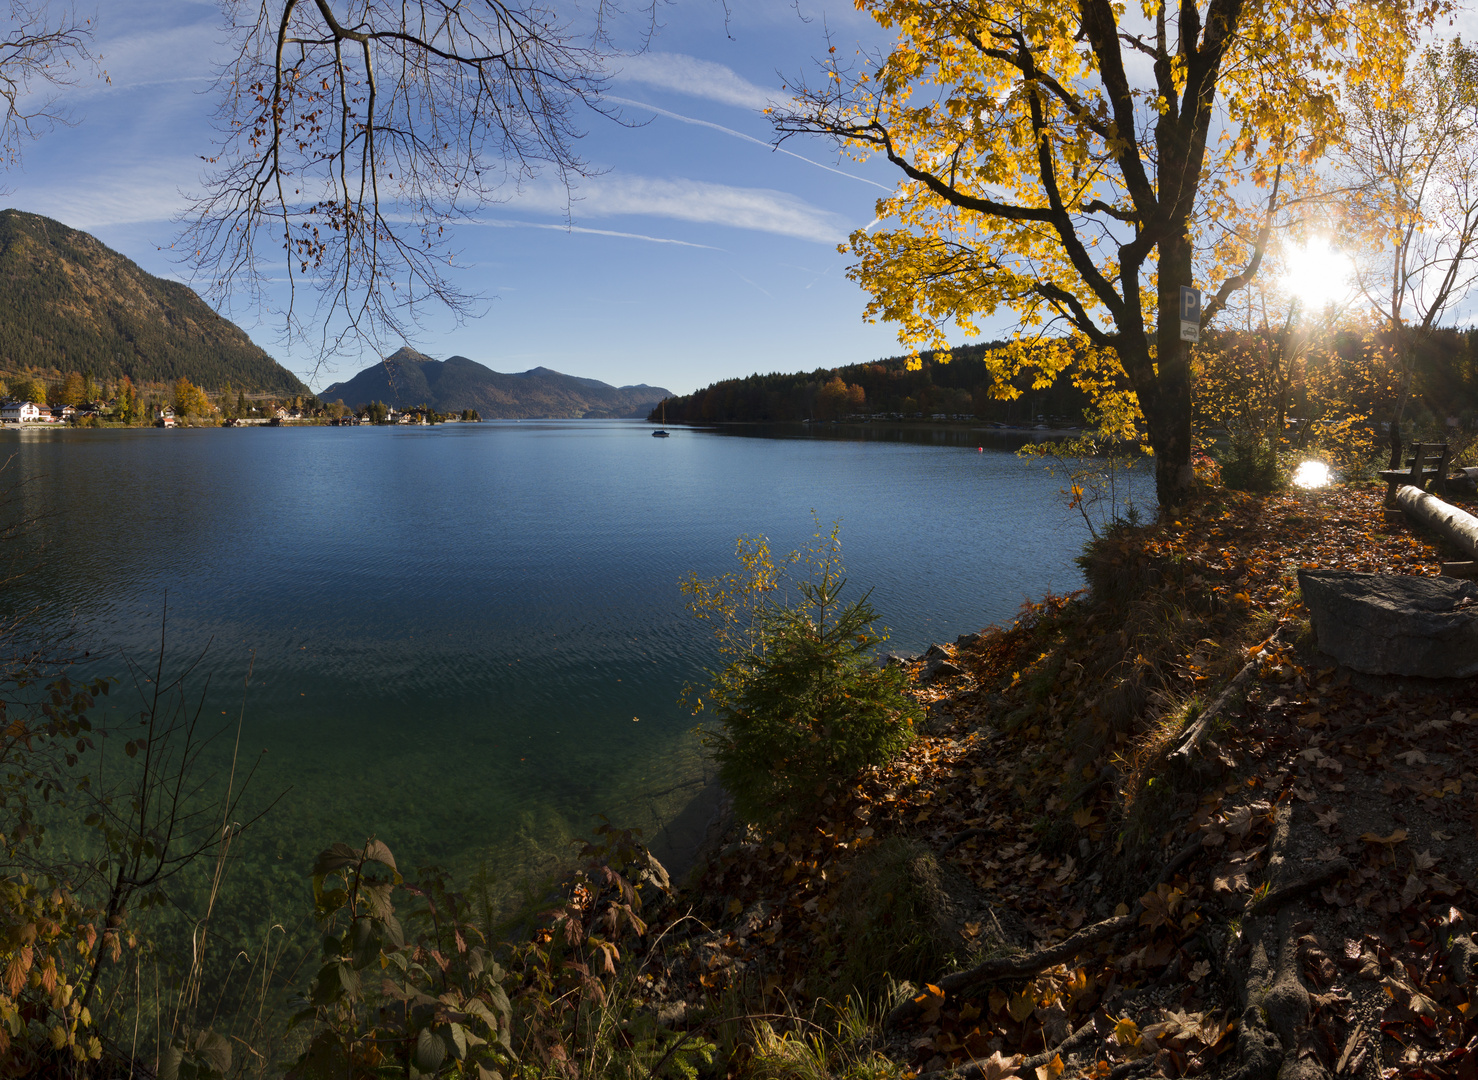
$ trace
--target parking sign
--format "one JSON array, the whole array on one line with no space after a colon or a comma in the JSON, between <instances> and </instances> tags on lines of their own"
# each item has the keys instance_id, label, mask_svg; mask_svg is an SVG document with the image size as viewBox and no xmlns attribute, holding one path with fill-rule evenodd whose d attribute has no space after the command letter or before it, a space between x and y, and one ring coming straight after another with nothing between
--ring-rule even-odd
<instances>
[{"instance_id":1,"label":"parking sign","mask_svg":"<svg viewBox=\"0 0 1478 1080\"><path fill-rule=\"evenodd\" d=\"M1202 295L1199 289L1183 285L1180 289L1180 340L1199 343L1199 333Z\"/></svg>"}]
</instances>

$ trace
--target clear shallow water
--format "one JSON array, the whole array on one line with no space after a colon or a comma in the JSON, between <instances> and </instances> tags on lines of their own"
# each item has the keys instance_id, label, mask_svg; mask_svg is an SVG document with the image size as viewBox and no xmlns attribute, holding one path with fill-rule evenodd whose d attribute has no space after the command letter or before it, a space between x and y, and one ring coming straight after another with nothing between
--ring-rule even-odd
<instances>
[{"instance_id":1,"label":"clear shallow water","mask_svg":"<svg viewBox=\"0 0 1478 1080\"><path fill-rule=\"evenodd\" d=\"M895 651L914 651L1011 616L1025 599L1081 586L1073 561L1087 533L1058 497L1059 482L1004 449L975 450L977 435L922 433L928 445L842 430L724 434L678 429L661 441L641 422L579 421L375 428L0 432L0 458L14 455L0 481L28 480L12 510L41 520L27 541L38 568L4 596L11 610L36 606L44 630L72 629L74 648L94 651L93 670L120 674L122 652L146 662L157 646L163 602L168 598L168 655L182 661L209 646L204 666L215 674L207 710L237 716L247 664L255 657L242 740L244 756L261 761L254 790L283 799L241 846L242 874L296 894L314 853L330 842L376 834L410 865L434 862L465 872L483 864L515 876L590 827L597 812L655 835L694 797L704 767L677 695L713 658L705 628L685 614L676 582L690 570L708 576L732 570L735 537L765 533L778 553L806 544L813 518L839 519L852 589L870 588Z\"/></svg>"}]
</instances>

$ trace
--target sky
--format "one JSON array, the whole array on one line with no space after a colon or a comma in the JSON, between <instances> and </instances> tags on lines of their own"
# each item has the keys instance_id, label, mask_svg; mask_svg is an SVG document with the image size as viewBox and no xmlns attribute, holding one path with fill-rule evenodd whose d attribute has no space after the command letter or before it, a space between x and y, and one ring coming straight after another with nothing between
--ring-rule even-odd
<instances>
[{"instance_id":1,"label":"sky","mask_svg":"<svg viewBox=\"0 0 1478 1080\"><path fill-rule=\"evenodd\" d=\"M891 327L864 323L865 294L844 276L849 259L835 250L851 231L872 221L875 202L895 181L887 163L839 161L834 148L819 140L791 139L777 152L762 108L788 78L813 71L830 43L847 50L881 42L880 31L843 0L747 0L725 6L717 0L681 0L660 9L661 23L646 50L613 62L609 95L625 115L626 127L591 111L579 151L600 173L579 184L569 219L564 192L553 180L536 181L518 198L489 207L455 234L457 286L488 298L479 317L460 326L438 317L410 344L436 358L461 354L504 373L542 366L619 385L647 382L682 394L723 378L862 362L903 352ZM215 148L213 74L224 50L218 5L196 0L112 0L96 10L97 44L109 81L87 78L63 95L72 122L25 146L22 163L3 178L3 205L48 216L93 234L152 273L189 282L189 271L172 248L190 192L199 191L202 161ZM318 390L376 361L374 351L319 364L314 341L287 343L271 313L240 306L221 310L267 351ZM635 48L643 25L636 19L617 30Z\"/></svg>"}]
</instances>

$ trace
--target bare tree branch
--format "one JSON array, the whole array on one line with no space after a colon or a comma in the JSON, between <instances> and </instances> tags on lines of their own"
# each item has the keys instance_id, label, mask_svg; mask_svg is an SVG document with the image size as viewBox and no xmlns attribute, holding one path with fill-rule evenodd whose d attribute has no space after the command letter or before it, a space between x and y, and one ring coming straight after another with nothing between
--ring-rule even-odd
<instances>
[{"instance_id":1,"label":"bare tree branch","mask_svg":"<svg viewBox=\"0 0 1478 1080\"><path fill-rule=\"evenodd\" d=\"M73 8L60 9L41 0L9 0L9 18L0 38L0 158L7 169L19 163L23 145L61 123L68 123L70 118L53 91L76 84L84 70L98 70L98 58L92 53L93 21L79 17Z\"/></svg>"},{"instance_id":2,"label":"bare tree branch","mask_svg":"<svg viewBox=\"0 0 1478 1080\"><path fill-rule=\"evenodd\" d=\"M455 257L449 227L548 172L565 188L591 170L576 151L580 108L601 111L602 61L614 52L605 33L610 0L599 2L591 27L580 30L534 0L225 0L234 56L218 76L220 149L184 221L189 263L211 299L227 306L240 297L261 309L283 284L287 294L277 311L289 341L318 330L320 356L413 334L429 304L464 319L478 310L478 300L451 279Z\"/></svg>"}]
</instances>

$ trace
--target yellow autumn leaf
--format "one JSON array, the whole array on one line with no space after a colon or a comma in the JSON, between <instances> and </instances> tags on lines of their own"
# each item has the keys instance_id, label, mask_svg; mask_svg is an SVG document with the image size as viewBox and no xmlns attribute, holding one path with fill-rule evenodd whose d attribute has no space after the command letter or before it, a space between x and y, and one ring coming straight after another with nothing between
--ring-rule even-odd
<instances>
[{"instance_id":1,"label":"yellow autumn leaf","mask_svg":"<svg viewBox=\"0 0 1478 1080\"><path fill-rule=\"evenodd\" d=\"M1029 988L1010 997L1007 1011L1011 1018L1018 1023L1022 1023L1035 1011L1037 1004L1035 995Z\"/></svg>"}]
</instances>

